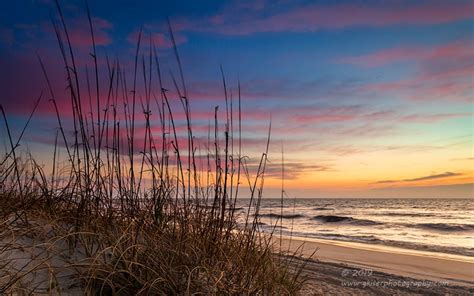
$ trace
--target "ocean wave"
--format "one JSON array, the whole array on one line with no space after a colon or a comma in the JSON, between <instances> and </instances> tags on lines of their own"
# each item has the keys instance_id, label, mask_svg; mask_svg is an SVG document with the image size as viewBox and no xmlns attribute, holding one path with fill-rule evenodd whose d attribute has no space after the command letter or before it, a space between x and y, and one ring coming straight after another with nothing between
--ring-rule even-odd
<instances>
[{"instance_id":1,"label":"ocean wave","mask_svg":"<svg viewBox=\"0 0 474 296\"><path fill-rule=\"evenodd\" d=\"M284 214L282 215L273 213L270 213L266 214L259 214L259 217L270 218L275 218L290 219L303 218L306 216L299 214Z\"/></svg>"},{"instance_id":2,"label":"ocean wave","mask_svg":"<svg viewBox=\"0 0 474 296\"><path fill-rule=\"evenodd\" d=\"M393 240L385 240L378 237L374 235L346 235L334 233L299 233L295 230L292 234L296 236L300 235L302 237L310 237L334 240L343 241L349 241L390 246L416 250L421 250L425 251L438 252L451 254L455 254L467 256L474 256L474 248L453 247L447 246L443 246L419 243Z\"/></svg>"},{"instance_id":3,"label":"ocean wave","mask_svg":"<svg viewBox=\"0 0 474 296\"><path fill-rule=\"evenodd\" d=\"M440 217L435 214L427 213L416 213L398 212L387 212L383 213L375 213L371 215L384 216L389 216L408 217Z\"/></svg>"},{"instance_id":4,"label":"ocean wave","mask_svg":"<svg viewBox=\"0 0 474 296\"><path fill-rule=\"evenodd\" d=\"M312 218L312 220L315 220L320 221L326 223L339 223L337 222L347 223L355 225L361 225L365 226L376 225L380 225L384 223L382 223L370 220L362 219L358 219L351 217L346 216L328 215L318 215Z\"/></svg>"},{"instance_id":5,"label":"ocean wave","mask_svg":"<svg viewBox=\"0 0 474 296\"><path fill-rule=\"evenodd\" d=\"M415 224L410 227L412 227L439 231L454 232L469 231L473 231L474 229L474 225L472 224L458 224L436 223L418 223L420 224Z\"/></svg>"},{"instance_id":6,"label":"ocean wave","mask_svg":"<svg viewBox=\"0 0 474 296\"><path fill-rule=\"evenodd\" d=\"M383 241L373 235L357 235L359 236L345 235L332 233L324 234L321 233L316 235L316 236L327 239L334 239L346 241L365 242L378 243Z\"/></svg>"},{"instance_id":7,"label":"ocean wave","mask_svg":"<svg viewBox=\"0 0 474 296\"><path fill-rule=\"evenodd\" d=\"M263 227L265 230L278 229L288 229L288 227L280 225L274 224L269 224L264 222L258 221L256 224L259 226Z\"/></svg>"}]
</instances>

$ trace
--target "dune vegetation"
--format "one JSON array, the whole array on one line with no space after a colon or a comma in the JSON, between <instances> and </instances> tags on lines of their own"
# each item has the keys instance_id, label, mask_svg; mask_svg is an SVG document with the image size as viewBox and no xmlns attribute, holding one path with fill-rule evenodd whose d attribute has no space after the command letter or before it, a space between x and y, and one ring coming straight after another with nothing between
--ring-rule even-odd
<instances>
[{"instance_id":1,"label":"dune vegetation","mask_svg":"<svg viewBox=\"0 0 474 296\"><path fill-rule=\"evenodd\" d=\"M35 293L58 294L153 295L188 294L295 294L301 287L300 266L291 263L282 251L275 251L271 242L272 233L263 235L259 228L258 217L260 201L262 197L270 136L256 172L249 172L242 150L242 117L240 91L237 99L229 98L223 71L223 99L226 115L225 130L219 130L218 107L209 129L207 143L197 144L193 134L192 115L179 57L170 26L170 34L177 64L178 79L172 76L173 86L164 86L158 56L151 40L146 53L142 48L145 38L139 34L133 64L133 73L127 73L118 60L100 59L95 45L93 20L88 10L91 43L90 62L95 66L84 75L69 38L67 23L58 4L58 16L52 20L64 66L64 77L67 82L67 96L56 94L48 76L48 66L39 58L47 89L38 100L22 130L16 133L9 124L8 111L1 107L2 128L9 147L0 160L0 293L17 295ZM57 122L57 133L51 137L54 149L48 169L20 146L40 100L49 100ZM243 185L249 194L249 206L237 212L236 202ZM58 105L69 104L69 113L64 115ZM177 116L184 119L184 128L177 125ZM180 111L173 107L180 103Z\"/></svg>"}]
</instances>

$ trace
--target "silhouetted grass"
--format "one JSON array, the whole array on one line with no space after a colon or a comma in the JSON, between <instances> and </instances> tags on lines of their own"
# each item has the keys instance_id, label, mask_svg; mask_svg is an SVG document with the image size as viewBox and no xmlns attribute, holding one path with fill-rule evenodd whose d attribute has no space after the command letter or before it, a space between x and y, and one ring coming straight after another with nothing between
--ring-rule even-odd
<instances>
[{"instance_id":1,"label":"silhouetted grass","mask_svg":"<svg viewBox=\"0 0 474 296\"><path fill-rule=\"evenodd\" d=\"M51 173L47 173L30 155L18 155L18 145L34 111L17 140L11 132L5 110L0 106L10 147L0 164L0 215L0 291L7 294L23 293L78 291L86 294L151 295L188 294L295 294L301 285L297 271L290 269L281 256L275 256L271 242L271 234L263 235L258 228L258 217L270 141L271 127L268 133L268 140L257 171L252 178L245 164L242 146L240 83L238 93L238 110L233 110L233 98L229 96L222 68L223 89L227 115L222 140L219 129L218 110L216 106L213 130L209 135L204 152L196 145L188 96L181 64L171 28L170 33L178 66L179 83L172 77L173 85L186 120L186 141L180 141L168 91L163 85L158 57L151 41L149 53L142 53L142 33L138 37L134 65L132 89L128 89L126 74L118 60L106 60L107 72L101 73L95 44L93 22L87 7L92 44L93 75L87 68L85 81L81 78L61 7L57 2L59 22L52 20L64 66L72 117L65 120L57 105L57 101L66 99L55 95L45 65L40 61L58 124ZM237 212L236 203L241 183L249 183L250 201L243 217ZM66 163L59 164L59 151L66 151ZM136 130L139 119L144 121L144 130ZM73 127L72 138L67 132L66 122ZM238 138L234 141L234 125L238 126ZM143 89L138 89L138 79L142 79ZM234 114L238 119L235 125Z\"/></svg>"}]
</instances>

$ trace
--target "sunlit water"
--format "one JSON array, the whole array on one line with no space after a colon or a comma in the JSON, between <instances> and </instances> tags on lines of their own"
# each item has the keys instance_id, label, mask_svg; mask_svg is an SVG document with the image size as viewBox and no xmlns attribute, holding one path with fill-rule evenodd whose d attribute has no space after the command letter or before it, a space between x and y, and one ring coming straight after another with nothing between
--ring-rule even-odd
<instances>
[{"instance_id":1,"label":"sunlit water","mask_svg":"<svg viewBox=\"0 0 474 296\"><path fill-rule=\"evenodd\" d=\"M337 240L351 241L375 244L381 244L413 249L474 256L474 199L307 199L285 200L283 207L283 219L278 219L281 213L280 200L274 199L262 199L260 212L261 216L259 225L263 231L273 231L278 234L289 235ZM249 200L241 200L239 206L241 212L245 211Z\"/></svg>"}]
</instances>

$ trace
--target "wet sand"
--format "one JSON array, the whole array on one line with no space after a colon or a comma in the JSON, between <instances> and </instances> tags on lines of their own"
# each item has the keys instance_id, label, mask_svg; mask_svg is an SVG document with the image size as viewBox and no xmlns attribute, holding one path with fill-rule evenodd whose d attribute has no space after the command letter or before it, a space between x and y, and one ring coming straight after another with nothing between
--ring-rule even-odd
<instances>
[{"instance_id":1,"label":"wet sand","mask_svg":"<svg viewBox=\"0 0 474 296\"><path fill-rule=\"evenodd\" d=\"M290 254L295 252L302 258L289 257L292 264L306 262L302 273L306 280L302 295L365 295L369 294L378 295L436 294L469 295L474 295L474 258L465 256L412 250L385 246L307 238L291 237L293 238L284 237L281 243L281 249L288 250ZM279 238L274 238L276 248L280 246Z\"/></svg>"}]
</instances>

